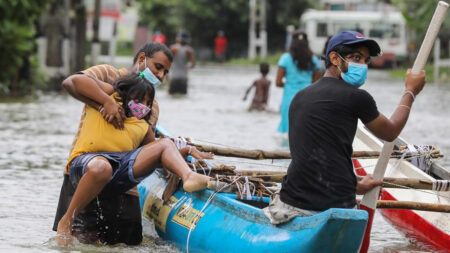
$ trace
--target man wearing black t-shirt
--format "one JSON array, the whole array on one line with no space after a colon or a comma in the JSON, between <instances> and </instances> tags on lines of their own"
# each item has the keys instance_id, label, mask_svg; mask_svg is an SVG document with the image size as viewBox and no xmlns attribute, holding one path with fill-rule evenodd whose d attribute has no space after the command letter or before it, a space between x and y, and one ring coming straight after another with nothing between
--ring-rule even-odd
<instances>
[{"instance_id":1,"label":"man wearing black t-shirt","mask_svg":"<svg viewBox=\"0 0 450 253\"><path fill-rule=\"evenodd\" d=\"M405 85L405 91L401 98L399 105L389 119L378 111L375 101L368 92L358 88L364 83L367 76L367 66L371 56L378 56L382 50L374 40L364 38L362 34L352 31L344 31L331 38L327 47L325 63L327 69L323 77L319 81L296 94L289 108L289 140L292 159L282 183L280 194L275 197L269 206L263 210L273 224L285 222L296 216L307 216L331 208L354 208L356 204L356 194L363 194L378 185L382 185L382 180L375 180L369 175L357 183L351 160L353 140L357 129L358 118L376 136L387 141L393 141L400 133L408 118L411 107L416 95L420 93L425 83L425 77L424 72L418 75L413 75L408 70Z\"/></svg>"}]
</instances>

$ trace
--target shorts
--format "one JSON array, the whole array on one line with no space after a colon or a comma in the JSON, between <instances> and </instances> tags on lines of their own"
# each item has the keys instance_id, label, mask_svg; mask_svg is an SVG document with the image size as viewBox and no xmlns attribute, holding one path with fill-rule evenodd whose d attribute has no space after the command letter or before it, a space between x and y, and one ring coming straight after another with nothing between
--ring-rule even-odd
<instances>
[{"instance_id":1,"label":"shorts","mask_svg":"<svg viewBox=\"0 0 450 253\"><path fill-rule=\"evenodd\" d=\"M142 239L142 221L140 207L139 197L124 193L128 187L129 189L138 183L142 178L136 179L128 174L140 149L127 152L117 152L85 153L75 158L70 165L70 175L64 175L64 180L62 185L56 214L53 227L56 232L58 223L67 210L82 174L85 172L85 167L91 159L99 155L108 159L113 167L113 176L111 181L96 198L85 207L74 220L73 228L72 232L89 233L94 232L101 243L110 245L118 243L124 243L128 245L137 245L141 243Z\"/></svg>"},{"instance_id":2,"label":"shorts","mask_svg":"<svg viewBox=\"0 0 450 253\"><path fill-rule=\"evenodd\" d=\"M91 160L96 157L101 156L107 159L113 168L113 174L111 180L102 191L114 194L119 193L123 193L140 183L145 177L138 178L134 178L132 168L137 155L140 152L141 148L139 148L134 150L125 152L96 152L84 153L74 158L70 164L69 175L70 180L74 188L76 188L80 179L84 175L86 167Z\"/></svg>"},{"instance_id":3,"label":"shorts","mask_svg":"<svg viewBox=\"0 0 450 253\"><path fill-rule=\"evenodd\" d=\"M270 202L269 206L268 206L262 210L266 216L272 224L280 224L289 221L294 218L298 216L303 217L307 216L311 216L316 214L319 212L308 210L302 209L292 206L281 201L280 197L279 192L275 192L273 199Z\"/></svg>"},{"instance_id":4,"label":"shorts","mask_svg":"<svg viewBox=\"0 0 450 253\"><path fill-rule=\"evenodd\" d=\"M170 83L169 90L169 94L187 94L187 79L172 79Z\"/></svg>"}]
</instances>

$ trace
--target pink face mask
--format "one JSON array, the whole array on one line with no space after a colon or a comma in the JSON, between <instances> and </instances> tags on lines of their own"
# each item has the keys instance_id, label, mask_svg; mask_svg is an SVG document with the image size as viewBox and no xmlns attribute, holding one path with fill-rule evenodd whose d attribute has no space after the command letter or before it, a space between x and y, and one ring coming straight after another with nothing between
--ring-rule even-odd
<instances>
[{"instance_id":1,"label":"pink face mask","mask_svg":"<svg viewBox=\"0 0 450 253\"><path fill-rule=\"evenodd\" d=\"M151 108L150 108L145 105L141 103L136 103L135 101L131 100L130 102L129 100L128 106L133 116L134 116L138 119L141 119L145 117L151 110Z\"/></svg>"}]
</instances>

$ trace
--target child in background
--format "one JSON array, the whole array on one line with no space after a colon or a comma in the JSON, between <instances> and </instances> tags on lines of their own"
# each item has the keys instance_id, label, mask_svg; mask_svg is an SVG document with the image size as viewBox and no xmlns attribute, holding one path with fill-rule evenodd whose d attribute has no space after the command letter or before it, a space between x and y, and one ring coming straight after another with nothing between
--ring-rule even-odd
<instances>
[{"instance_id":1,"label":"child in background","mask_svg":"<svg viewBox=\"0 0 450 253\"><path fill-rule=\"evenodd\" d=\"M252 85L248 88L243 99L245 101L247 97L248 94L253 87L255 87L255 92L253 100L248 110L251 111L255 109L256 110L261 111L265 110L268 102L270 82L272 82L266 78L266 77L269 71L269 65L264 62L260 64L260 72L262 75L259 79L255 80Z\"/></svg>"}]
</instances>

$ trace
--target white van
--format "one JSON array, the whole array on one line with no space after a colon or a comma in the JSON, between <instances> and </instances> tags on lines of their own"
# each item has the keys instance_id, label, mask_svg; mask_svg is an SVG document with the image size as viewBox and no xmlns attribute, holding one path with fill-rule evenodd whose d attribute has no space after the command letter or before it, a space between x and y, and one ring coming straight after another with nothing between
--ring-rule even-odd
<instances>
[{"instance_id":1,"label":"white van","mask_svg":"<svg viewBox=\"0 0 450 253\"><path fill-rule=\"evenodd\" d=\"M400 12L348 11L330 11L308 10L300 18L301 29L307 33L310 46L314 54L322 55L324 46L329 36L336 34L341 31L348 30L352 30L359 31L367 37L374 39L378 42L382 50L383 56L373 59L372 66L376 67L391 66L403 60L407 54L407 47L405 27L405 20Z\"/></svg>"}]
</instances>

